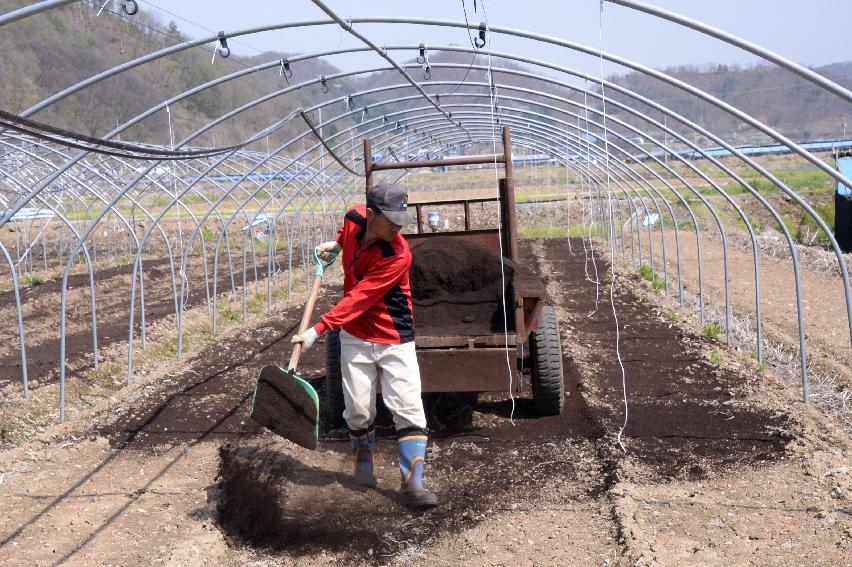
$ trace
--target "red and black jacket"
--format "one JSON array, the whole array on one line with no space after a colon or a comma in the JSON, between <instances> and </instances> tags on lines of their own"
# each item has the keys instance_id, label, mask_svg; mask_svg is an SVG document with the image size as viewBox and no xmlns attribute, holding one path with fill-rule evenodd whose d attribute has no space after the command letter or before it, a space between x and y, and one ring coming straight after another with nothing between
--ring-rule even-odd
<instances>
[{"instance_id":1,"label":"red and black jacket","mask_svg":"<svg viewBox=\"0 0 852 567\"><path fill-rule=\"evenodd\" d=\"M361 243L366 233L367 222L365 205L357 205L345 213L344 224L337 235L337 241L342 247L342 258L344 270L344 297L335 307L322 316L314 328L319 334L340 328L365 341L386 344L398 344L414 341L413 315L409 272L412 260L410 249L405 239L399 233L391 242L379 241L360 251Z\"/></svg>"}]
</instances>

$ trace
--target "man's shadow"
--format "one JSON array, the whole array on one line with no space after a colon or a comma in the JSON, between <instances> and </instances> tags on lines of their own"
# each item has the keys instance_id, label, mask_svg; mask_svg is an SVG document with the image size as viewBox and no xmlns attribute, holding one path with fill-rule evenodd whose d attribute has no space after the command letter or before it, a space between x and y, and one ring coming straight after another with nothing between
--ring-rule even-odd
<instances>
[{"instance_id":1,"label":"man's shadow","mask_svg":"<svg viewBox=\"0 0 852 567\"><path fill-rule=\"evenodd\" d=\"M351 475L306 464L282 452L267 447L233 446L226 444L220 448L220 464L218 476L219 498L216 515L219 526L232 541L268 549L297 551L313 548L348 550L353 541L377 540L370 545L377 545L379 534L363 524L364 514L370 512L381 497L393 502L397 501L397 490L387 488L367 488L355 483ZM382 506L386 514L401 517L408 513L402 506ZM335 484L344 488L343 492L318 490ZM305 489L294 490L294 484Z\"/></svg>"}]
</instances>

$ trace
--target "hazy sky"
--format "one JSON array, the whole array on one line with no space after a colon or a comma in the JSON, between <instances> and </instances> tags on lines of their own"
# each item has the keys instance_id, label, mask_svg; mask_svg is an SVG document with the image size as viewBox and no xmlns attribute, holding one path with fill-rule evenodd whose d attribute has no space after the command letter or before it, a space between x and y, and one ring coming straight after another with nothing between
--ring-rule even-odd
<instances>
[{"instance_id":1,"label":"hazy sky","mask_svg":"<svg viewBox=\"0 0 852 567\"><path fill-rule=\"evenodd\" d=\"M815 66L852 59L852 0L651 0L653 4L725 30L800 63ZM709 63L752 63L755 56L689 30L628 8L605 3L603 15L603 49L652 67ZM184 33L194 38L209 34L208 30L237 30L279 22L323 19L327 17L309 0L155 0L139 2L149 11L161 7L186 20L161 12L164 22L173 18ZM540 0L477 0L478 13L473 13L473 0L464 1L471 24L483 20L483 4L490 24L548 35L599 48L599 0L544 1ZM305 53L362 44L338 28L328 26L306 30L288 30L252 35L231 43L235 53L251 54L270 49L284 52ZM397 0L325 0L342 17L363 16L409 17L463 21L462 0L401 1ZM461 29L400 25L357 25L357 29L380 45L443 44L470 45L466 32ZM598 70L597 61L587 56L578 56L562 48L494 34L490 47L496 51L509 51L574 66L590 72ZM375 54L340 57L330 61L341 68L367 68L382 65ZM414 52L407 56L397 55L398 60L412 59ZM622 70L608 65L606 73Z\"/></svg>"}]
</instances>

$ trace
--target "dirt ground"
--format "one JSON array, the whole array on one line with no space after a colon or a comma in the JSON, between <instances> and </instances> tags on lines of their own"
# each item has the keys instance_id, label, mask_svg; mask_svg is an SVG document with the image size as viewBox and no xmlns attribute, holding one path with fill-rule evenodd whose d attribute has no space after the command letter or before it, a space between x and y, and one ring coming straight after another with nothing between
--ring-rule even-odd
<instances>
[{"instance_id":1,"label":"dirt ground","mask_svg":"<svg viewBox=\"0 0 852 567\"><path fill-rule=\"evenodd\" d=\"M8 565L461 565L852 565L852 469L849 435L821 413L800 403L800 393L770 372L758 373L751 357L702 336L691 315L674 318L641 295L648 282L624 275L611 291L605 259L598 256L593 265L580 240L524 241L521 252L542 276L559 315L566 385L566 406L562 416L535 418L527 387L523 396L429 396L427 403L433 435L426 478L444 504L431 512L417 513L400 506L393 497L399 481L392 428L380 420L377 456L379 489L363 491L352 484L345 432L325 427L319 450L307 451L262 430L248 418L255 371L267 362L284 362L301 312L298 305L254 325L234 328L198 353L161 373L145 377L70 423L48 429L36 440L0 454L0 554ZM322 390L324 349L320 343L303 358L302 371ZM341 291L332 287L324 291L316 312L331 306ZM725 355L716 360L707 354L715 349ZM596 268L602 285L590 281Z\"/></svg>"},{"instance_id":2,"label":"dirt ground","mask_svg":"<svg viewBox=\"0 0 852 567\"><path fill-rule=\"evenodd\" d=\"M24 286L20 293L25 327L27 363L31 388L58 381L60 288L61 277L36 286ZM128 302L131 291L133 265L125 264L99 270L96 277L98 348L103 351L114 345L125 344L128 338L129 318ZM93 344L89 280L87 272L70 275L68 282L66 333L66 361L76 370L91 368ZM172 282L180 289L179 267L175 267L174 281L167 259L144 260L145 312L146 330L167 318L175 319L175 303ZM14 296L12 291L0 292L0 371L0 388L10 383L16 386L21 382L21 358ZM188 282L185 308L190 309L207 301L204 279L194 279ZM253 294L255 287L266 296L265 282L267 263L265 258L257 265L257 276L264 286L253 285L254 272L250 261L246 280ZM217 281L217 295L231 290L231 276L223 254ZM243 284L240 258L234 257L234 282L239 296ZM203 274L200 258L190 257L187 273ZM135 316L136 337L141 332L140 292L137 286L137 304ZM278 253L278 262L286 266L287 250ZM295 267L301 260L300 253L293 260ZM213 284L211 272L209 285L212 293Z\"/></svg>"},{"instance_id":3,"label":"dirt ground","mask_svg":"<svg viewBox=\"0 0 852 567\"><path fill-rule=\"evenodd\" d=\"M804 327L811 364L815 363L843 375L848 383L852 383L852 348L842 281L839 275L812 273L802 268L800 277L804 315ZM782 343L798 350L798 329L794 272L791 264L772 260L759 255L759 270L761 285L761 306L764 330L769 338ZM728 253L730 298L734 315L741 318L751 318L753 329L756 321L754 260L751 251L729 245ZM706 302L724 306L723 248L720 240L704 238L702 242L702 257ZM681 268L685 289L698 294L698 258L694 235L688 239L681 233ZM676 291L677 281L676 250L672 231L667 233L667 248L670 283ZM659 240L657 243L657 270L661 269Z\"/></svg>"}]
</instances>

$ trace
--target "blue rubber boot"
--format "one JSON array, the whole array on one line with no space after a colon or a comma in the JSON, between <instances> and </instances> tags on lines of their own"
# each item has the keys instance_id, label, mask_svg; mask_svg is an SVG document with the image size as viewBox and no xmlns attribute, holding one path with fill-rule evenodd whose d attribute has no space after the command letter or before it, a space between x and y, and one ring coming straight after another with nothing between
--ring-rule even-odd
<instances>
[{"instance_id":1,"label":"blue rubber boot","mask_svg":"<svg viewBox=\"0 0 852 567\"><path fill-rule=\"evenodd\" d=\"M399 464L401 476L400 498L403 504L415 507L434 507L438 505L438 500L435 494L423 488L423 474L425 463L425 457L428 438L423 432L415 432L402 435L399 439Z\"/></svg>"},{"instance_id":2,"label":"blue rubber boot","mask_svg":"<svg viewBox=\"0 0 852 567\"><path fill-rule=\"evenodd\" d=\"M376 487L378 483L374 473L373 458L372 450L375 442L375 430L371 428L370 430L350 431L350 437L352 449L354 457L354 472L355 482L361 485L369 487Z\"/></svg>"}]
</instances>

